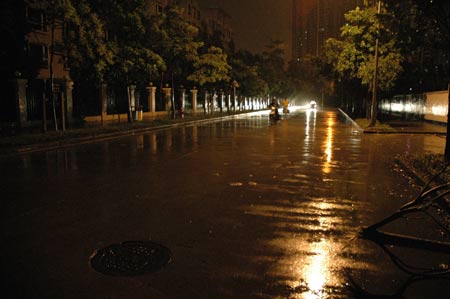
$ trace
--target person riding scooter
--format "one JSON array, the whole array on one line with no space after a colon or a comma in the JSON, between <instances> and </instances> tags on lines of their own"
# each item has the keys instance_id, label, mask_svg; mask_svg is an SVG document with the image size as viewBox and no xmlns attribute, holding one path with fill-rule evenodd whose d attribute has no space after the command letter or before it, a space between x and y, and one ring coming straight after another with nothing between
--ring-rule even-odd
<instances>
[{"instance_id":1,"label":"person riding scooter","mask_svg":"<svg viewBox=\"0 0 450 299\"><path fill-rule=\"evenodd\" d=\"M289 113L289 109L288 108L289 104L289 100L286 98L285 97L282 103L283 109L283 114L286 115Z\"/></svg>"},{"instance_id":2,"label":"person riding scooter","mask_svg":"<svg viewBox=\"0 0 450 299\"><path fill-rule=\"evenodd\" d=\"M269 106L270 110L271 110L269 116L270 120L276 121L280 119L280 115L278 110L279 106L276 98L274 96L271 103Z\"/></svg>"}]
</instances>

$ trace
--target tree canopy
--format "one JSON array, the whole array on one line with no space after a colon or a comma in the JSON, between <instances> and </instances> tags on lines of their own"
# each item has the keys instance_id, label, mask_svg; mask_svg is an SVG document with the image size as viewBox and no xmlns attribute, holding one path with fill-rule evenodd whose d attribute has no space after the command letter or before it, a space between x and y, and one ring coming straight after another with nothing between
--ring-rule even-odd
<instances>
[{"instance_id":1,"label":"tree canopy","mask_svg":"<svg viewBox=\"0 0 450 299\"><path fill-rule=\"evenodd\" d=\"M267 50L263 52L262 57L261 73L260 74L262 78L266 81L269 87L269 91L272 96L282 97L286 97L293 91L286 75L284 64L284 57L285 51L283 42L279 40L271 40L269 44L266 47Z\"/></svg>"},{"instance_id":2,"label":"tree canopy","mask_svg":"<svg viewBox=\"0 0 450 299\"><path fill-rule=\"evenodd\" d=\"M95 82L100 82L104 77L108 69L113 63L114 52L111 45L105 39L105 29L104 24L97 13L93 11L87 0L75 1L74 6L77 12L77 16L73 23L72 30L67 31L67 54L72 70L72 77L77 80L91 80Z\"/></svg>"},{"instance_id":3,"label":"tree canopy","mask_svg":"<svg viewBox=\"0 0 450 299\"><path fill-rule=\"evenodd\" d=\"M206 83L226 82L230 80L229 72L231 68L227 61L227 55L223 53L222 49L217 47L210 47L206 53L202 54L198 60L194 64L194 68L195 70L193 74L189 75L187 79L196 83L202 86Z\"/></svg>"},{"instance_id":4,"label":"tree canopy","mask_svg":"<svg viewBox=\"0 0 450 299\"><path fill-rule=\"evenodd\" d=\"M232 67L231 72L231 77L237 81L239 85L239 89L241 94L245 96L249 96L264 97L269 94L269 87L266 81L259 75L262 71L261 66L263 57L261 55L253 54L247 51L240 50L232 58L230 63Z\"/></svg>"},{"instance_id":5,"label":"tree canopy","mask_svg":"<svg viewBox=\"0 0 450 299\"><path fill-rule=\"evenodd\" d=\"M181 8L177 6L175 2L171 2L165 9L162 15L157 15L152 18L153 37L150 37L152 48L161 55L167 66L167 71L172 77L176 76L182 84L186 77L193 72L194 64L199 60L198 53L199 48L203 46L202 42L197 40L198 28L192 25L183 17Z\"/></svg>"},{"instance_id":6,"label":"tree canopy","mask_svg":"<svg viewBox=\"0 0 450 299\"><path fill-rule=\"evenodd\" d=\"M378 88L381 90L387 90L393 87L398 76L402 71L402 65L403 57L397 44L397 39L396 34L392 31L384 20L393 17L384 7L379 15L375 7L366 5L362 8L358 7L345 15L346 23L341 29L341 40L331 38L326 41L326 55L330 64L334 67L340 77L347 77L356 78L370 90L372 90L373 79L375 68L375 52L376 40L379 39L378 60Z\"/></svg>"}]
</instances>

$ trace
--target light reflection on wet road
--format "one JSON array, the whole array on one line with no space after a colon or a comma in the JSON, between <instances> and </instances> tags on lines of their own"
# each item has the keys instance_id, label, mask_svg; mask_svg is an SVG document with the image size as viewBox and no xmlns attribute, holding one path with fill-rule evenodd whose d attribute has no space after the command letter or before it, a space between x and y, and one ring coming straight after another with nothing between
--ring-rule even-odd
<instances>
[{"instance_id":1,"label":"light reflection on wet road","mask_svg":"<svg viewBox=\"0 0 450 299\"><path fill-rule=\"evenodd\" d=\"M4 244L10 244L3 252L4 270L11 273L10 288L27 295L27 288L37 294L51 298L60 291L64 298L131 298L180 298L352 298L344 268L365 288L378 293L391 292L408 278L397 270L382 251L373 244L355 238L358 229L388 215L416 193L392 162L395 156L426 152L442 152L445 140L436 136L424 135L362 135L342 119L336 111L303 110L274 125L269 123L266 115L254 115L221 122L154 132L63 150L32 154L2 161L2 189L6 195L2 200L2 220ZM160 272L131 279L112 279L95 272L88 265L89 256L96 248L127 240L149 240L164 244L172 250L174 257L172 263ZM434 288L436 298L446 298L450 288L441 280L406 292L408 298L429 298L429 289ZM448 257L427 254L422 258L430 263L449 263ZM414 259L421 257L420 253L411 253Z\"/></svg>"}]
</instances>

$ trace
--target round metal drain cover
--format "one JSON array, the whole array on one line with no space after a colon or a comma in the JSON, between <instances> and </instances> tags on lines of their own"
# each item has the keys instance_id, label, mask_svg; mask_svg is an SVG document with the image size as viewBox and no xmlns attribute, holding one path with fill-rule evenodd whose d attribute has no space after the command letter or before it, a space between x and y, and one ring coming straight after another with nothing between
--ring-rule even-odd
<instances>
[{"instance_id":1,"label":"round metal drain cover","mask_svg":"<svg viewBox=\"0 0 450 299\"><path fill-rule=\"evenodd\" d=\"M172 255L169 249L156 243L149 241L129 241L118 244L114 244L102 249L96 250L90 260L91 266L97 271L104 274L118 276L135 276L157 271L170 262Z\"/></svg>"}]
</instances>

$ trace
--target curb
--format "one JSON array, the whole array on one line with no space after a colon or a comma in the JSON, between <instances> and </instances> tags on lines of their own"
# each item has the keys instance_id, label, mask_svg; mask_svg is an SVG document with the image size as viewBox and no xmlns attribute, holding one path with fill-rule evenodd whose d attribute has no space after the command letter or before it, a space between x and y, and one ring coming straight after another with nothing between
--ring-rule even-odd
<instances>
[{"instance_id":1,"label":"curb","mask_svg":"<svg viewBox=\"0 0 450 299\"><path fill-rule=\"evenodd\" d=\"M364 128L364 129L359 126L351 117L340 108L338 108L338 111L345 116L348 121L351 122L354 127L360 132L366 134L417 134L430 135L447 136L447 132L423 131L418 131L404 130L398 131L400 130L389 131L380 129Z\"/></svg>"},{"instance_id":2,"label":"curb","mask_svg":"<svg viewBox=\"0 0 450 299\"><path fill-rule=\"evenodd\" d=\"M126 136L131 136L142 133L153 131L164 130L172 128L187 126L192 126L197 124L218 122L223 120L236 118L243 115L254 113L256 111L250 111L248 112L235 114L190 121L176 123L165 125L127 130L129 131L107 133L74 138L66 141L56 141L45 143L40 143L5 149L5 151L11 151L8 153L0 153L0 158L4 158L41 151L52 150L71 147L78 145L104 141L118 138Z\"/></svg>"},{"instance_id":3,"label":"curb","mask_svg":"<svg viewBox=\"0 0 450 299\"><path fill-rule=\"evenodd\" d=\"M340 108L338 108L338 111L343 115L346 117L347 121L351 122L354 128L355 126L356 130L362 133L364 133L364 129L361 128L351 117Z\"/></svg>"},{"instance_id":4,"label":"curb","mask_svg":"<svg viewBox=\"0 0 450 299\"><path fill-rule=\"evenodd\" d=\"M422 131L405 131L407 130L401 131L388 131L367 129L363 129L363 133L368 134L411 134L434 135L439 135L446 136L446 132L442 132Z\"/></svg>"}]
</instances>

